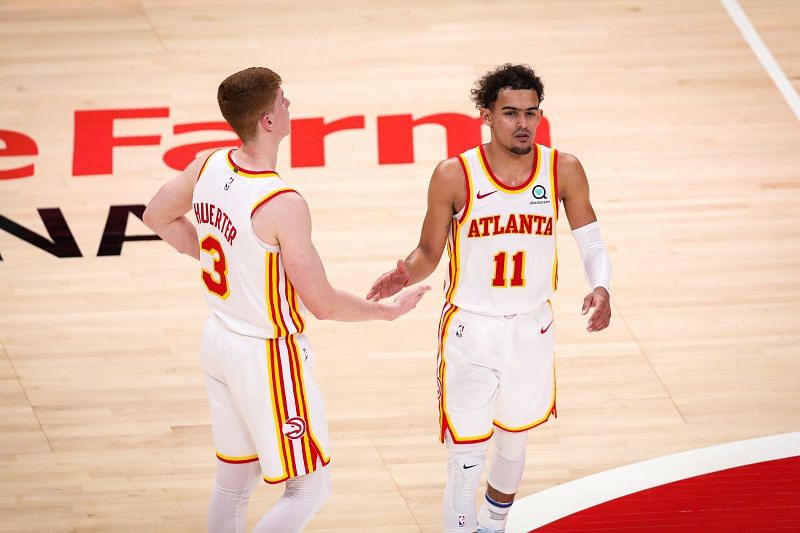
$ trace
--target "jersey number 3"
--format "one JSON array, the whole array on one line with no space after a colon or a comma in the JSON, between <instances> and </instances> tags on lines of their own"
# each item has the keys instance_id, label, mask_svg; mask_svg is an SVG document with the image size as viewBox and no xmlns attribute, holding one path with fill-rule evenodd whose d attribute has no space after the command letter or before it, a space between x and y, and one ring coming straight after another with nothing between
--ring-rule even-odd
<instances>
[{"instance_id":1,"label":"jersey number 3","mask_svg":"<svg viewBox=\"0 0 800 533\"><path fill-rule=\"evenodd\" d=\"M513 273L510 280L506 280L506 266L507 252L499 252L494 256L495 270L495 274L492 283L493 287L525 287L525 280L523 275L525 263L525 251L518 251L512 257L513 269Z\"/></svg>"},{"instance_id":2,"label":"jersey number 3","mask_svg":"<svg viewBox=\"0 0 800 533\"><path fill-rule=\"evenodd\" d=\"M218 239L212 235L208 235L200 242L201 250L212 256L213 260L213 272L203 269L202 272L202 279L209 291L223 299L227 298L229 294L228 271L228 266L222 245Z\"/></svg>"}]
</instances>

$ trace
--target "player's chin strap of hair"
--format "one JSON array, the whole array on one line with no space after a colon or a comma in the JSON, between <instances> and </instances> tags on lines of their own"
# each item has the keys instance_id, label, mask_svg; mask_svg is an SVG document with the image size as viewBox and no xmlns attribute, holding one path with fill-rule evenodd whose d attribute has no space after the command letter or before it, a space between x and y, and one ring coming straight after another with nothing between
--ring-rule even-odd
<instances>
[{"instance_id":1,"label":"player's chin strap of hair","mask_svg":"<svg viewBox=\"0 0 800 533\"><path fill-rule=\"evenodd\" d=\"M596 221L571 231L581 253L581 255L587 280L593 289L599 287L603 287L608 291L610 287L610 281L612 268L607 248L601 237L599 227L599 223Z\"/></svg>"}]
</instances>

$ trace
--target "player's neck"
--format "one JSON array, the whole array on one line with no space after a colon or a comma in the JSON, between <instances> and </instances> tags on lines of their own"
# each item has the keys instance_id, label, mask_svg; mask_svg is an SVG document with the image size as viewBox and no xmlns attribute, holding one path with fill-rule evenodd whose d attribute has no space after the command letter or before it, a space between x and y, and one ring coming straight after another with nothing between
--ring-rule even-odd
<instances>
[{"instance_id":1,"label":"player's neck","mask_svg":"<svg viewBox=\"0 0 800 533\"><path fill-rule=\"evenodd\" d=\"M485 147L485 152L489 164L496 176L508 185L514 186L521 180L527 179L529 177L534 158L535 148L526 154L516 154L512 152L507 148L495 142L490 142Z\"/></svg>"},{"instance_id":2,"label":"player's neck","mask_svg":"<svg viewBox=\"0 0 800 533\"><path fill-rule=\"evenodd\" d=\"M234 152L233 157L236 163L245 168L260 170L276 170L277 164L277 159L278 143L275 142L268 138L264 138L242 144L240 148Z\"/></svg>"}]
</instances>

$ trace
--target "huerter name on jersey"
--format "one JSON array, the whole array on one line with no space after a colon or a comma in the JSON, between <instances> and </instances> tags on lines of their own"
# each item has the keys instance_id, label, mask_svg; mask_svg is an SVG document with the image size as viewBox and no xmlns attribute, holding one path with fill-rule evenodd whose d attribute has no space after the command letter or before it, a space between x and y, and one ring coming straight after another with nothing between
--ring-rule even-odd
<instances>
[{"instance_id":1,"label":"huerter name on jersey","mask_svg":"<svg viewBox=\"0 0 800 533\"><path fill-rule=\"evenodd\" d=\"M237 230L227 214L221 209L217 208L214 204L202 202L200 203L194 203L193 206L198 223L207 223L217 228L224 236L228 243L232 245L237 234Z\"/></svg>"}]
</instances>

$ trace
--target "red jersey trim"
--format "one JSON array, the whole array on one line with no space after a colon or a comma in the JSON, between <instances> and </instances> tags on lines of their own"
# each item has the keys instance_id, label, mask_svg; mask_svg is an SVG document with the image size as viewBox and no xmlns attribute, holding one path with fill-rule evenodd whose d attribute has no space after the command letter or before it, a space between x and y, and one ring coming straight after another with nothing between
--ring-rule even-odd
<instances>
[{"instance_id":1,"label":"red jersey trim","mask_svg":"<svg viewBox=\"0 0 800 533\"><path fill-rule=\"evenodd\" d=\"M559 213L559 208L560 200L558 188L558 175L557 171L558 159L558 150L553 149L553 159L552 163L553 171L553 182L552 186L554 199L553 202L555 206L555 213L556 219L558 219Z\"/></svg>"},{"instance_id":2,"label":"red jersey trim","mask_svg":"<svg viewBox=\"0 0 800 533\"><path fill-rule=\"evenodd\" d=\"M458 219L458 223L461 225L468 215L471 205L471 177L468 171L468 169L462 156L460 154L457 158L461 166L462 170L464 174L465 190L466 194L465 199L465 203L461 217Z\"/></svg>"},{"instance_id":3,"label":"red jersey trim","mask_svg":"<svg viewBox=\"0 0 800 533\"><path fill-rule=\"evenodd\" d=\"M256 171L245 169L233 161L232 154L237 148L231 148L226 155L226 159L229 166L234 172L241 176L246 177L256 178L279 177L279 175L273 170L260 170Z\"/></svg>"},{"instance_id":4,"label":"red jersey trim","mask_svg":"<svg viewBox=\"0 0 800 533\"><path fill-rule=\"evenodd\" d=\"M220 151L220 149L216 150L215 150L209 154L201 167L201 168L195 180L195 183L197 183L202 175L209 161L213 155Z\"/></svg>"},{"instance_id":5,"label":"red jersey trim","mask_svg":"<svg viewBox=\"0 0 800 533\"><path fill-rule=\"evenodd\" d=\"M539 156L539 150L538 145L533 144L532 149L534 153L531 172L526 181L519 185L515 186L511 186L504 184L497 178L492 169L485 154L484 145L478 146L478 155L483 167L486 171L491 182L499 189L503 191L515 193L523 191L534 182L538 170Z\"/></svg>"},{"instance_id":6,"label":"red jersey trim","mask_svg":"<svg viewBox=\"0 0 800 533\"><path fill-rule=\"evenodd\" d=\"M292 192L299 195L299 192L294 189L288 188L284 188L272 192L267 195L257 202L254 206L251 211L251 217L254 215L256 210L269 201L281 194Z\"/></svg>"}]
</instances>

